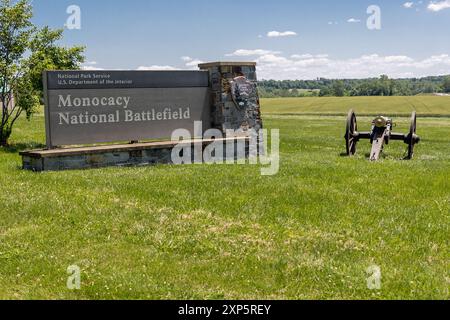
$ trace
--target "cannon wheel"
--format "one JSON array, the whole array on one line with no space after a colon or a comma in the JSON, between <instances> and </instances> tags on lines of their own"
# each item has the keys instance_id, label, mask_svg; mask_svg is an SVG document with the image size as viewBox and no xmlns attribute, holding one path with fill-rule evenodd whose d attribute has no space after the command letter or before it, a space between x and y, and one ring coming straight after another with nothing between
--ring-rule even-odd
<instances>
[{"instance_id":1,"label":"cannon wheel","mask_svg":"<svg viewBox=\"0 0 450 320\"><path fill-rule=\"evenodd\" d=\"M352 156L356 154L356 149L358 140L357 137L357 121L355 112L352 110L350 110L347 119L347 124L345 137L346 143L346 148L347 154L348 156Z\"/></svg>"},{"instance_id":2,"label":"cannon wheel","mask_svg":"<svg viewBox=\"0 0 450 320\"><path fill-rule=\"evenodd\" d=\"M406 158L407 160L411 160L413 158L414 154L414 148L416 143L418 142L416 134L417 124L417 115L415 111L412 114L409 134L408 134L406 143L408 144L408 154Z\"/></svg>"}]
</instances>

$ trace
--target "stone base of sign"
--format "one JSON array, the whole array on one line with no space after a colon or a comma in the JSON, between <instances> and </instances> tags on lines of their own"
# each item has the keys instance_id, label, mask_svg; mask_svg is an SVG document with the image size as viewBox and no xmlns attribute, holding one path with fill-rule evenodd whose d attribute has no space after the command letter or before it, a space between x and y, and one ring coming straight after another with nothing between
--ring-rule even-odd
<instances>
[{"instance_id":1,"label":"stone base of sign","mask_svg":"<svg viewBox=\"0 0 450 320\"><path fill-rule=\"evenodd\" d=\"M37 150L33 151L21 152L23 161L23 169L39 172L44 171L55 171L77 169L85 169L106 167L113 166L137 166L161 164L173 164L171 154L175 146L179 145L179 142L170 142L138 143L134 144L101 146L66 149ZM231 159L225 154L226 146L232 145L235 151L231 158L238 161L237 153L238 147L245 146L245 159L249 154L249 139L245 137L232 138L212 140L194 140L181 143L186 147L191 146L192 163L199 161L194 158L195 150L200 150L199 145L202 151L210 144L215 141L224 143L224 159Z\"/></svg>"}]
</instances>

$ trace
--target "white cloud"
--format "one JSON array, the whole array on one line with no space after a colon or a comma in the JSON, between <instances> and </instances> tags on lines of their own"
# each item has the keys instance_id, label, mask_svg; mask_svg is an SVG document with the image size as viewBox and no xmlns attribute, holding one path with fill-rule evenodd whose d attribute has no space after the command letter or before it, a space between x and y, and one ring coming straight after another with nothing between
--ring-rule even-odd
<instances>
[{"instance_id":1,"label":"white cloud","mask_svg":"<svg viewBox=\"0 0 450 320\"><path fill-rule=\"evenodd\" d=\"M416 66L419 68L425 69L430 68L436 65L449 65L450 63L450 56L447 54L442 54L440 55L435 55L425 59L420 62L421 63ZM446 74L450 73L447 70Z\"/></svg>"},{"instance_id":2,"label":"white cloud","mask_svg":"<svg viewBox=\"0 0 450 320\"><path fill-rule=\"evenodd\" d=\"M353 18L351 18L346 21L349 23L357 23L361 22L361 20Z\"/></svg>"},{"instance_id":3,"label":"white cloud","mask_svg":"<svg viewBox=\"0 0 450 320\"><path fill-rule=\"evenodd\" d=\"M259 79L273 79L277 80L290 79L315 79L320 77L333 79L377 77L382 74L386 74L390 77L394 78L417 77L450 74L450 54L441 54L419 59L404 55L389 55L369 54L345 59L332 57L327 54L300 53L289 55L282 54L282 52L262 49L240 49L227 56L248 58L257 62L258 73ZM180 58L183 62L182 66L159 65L143 66L138 67L137 70L163 71L180 70L198 70L198 64L202 63L202 60L186 56ZM93 61L82 66L83 71L105 70L100 68Z\"/></svg>"},{"instance_id":4,"label":"white cloud","mask_svg":"<svg viewBox=\"0 0 450 320\"><path fill-rule=\"evenodd\" d=\"M166 65L165 66L153 65L151 66L141 66L136 69L139 71L168 71L179 70L175 67Z\"/></svg>"},{"instance_id":5,"label":"white cloud","mask_svg":"<svg viewBox=\"0 0 450 320\"><path fill-rule=\"evenodd\" d=\"M391 77L395 78L414 77L420 77L434 75L450 74L450 56L446 54L432 56L424 59L415 59L411 57L403 55L395 55L383 56L376 54L364 55L359 57L346 59L335 59L325 54L296 54L289 57L285 57L279 54L270 53L265 55L261 55L256 58L259 78L280 80L287 79L314 79L319 77L330 78L360 78L377 77L382 74L386 74Z\"/></svg>"},{"instance_id":6,"label":"white cloud","mask_svg":"<svg viewBox=\"0 0 450 320\"><path fill-rule=\"evenodd\" d=\"M202 63L205 63L201 60L197 59L187 56L183 56L179 58L183 61L184 65L184 66L180 67L176 67L168 65L162 65L142 66L138 67L137 70L144 71L164 71L185 70L198 70L198 65Z\"/></svg>"},{"instance_id":7,"label":"white cloud","mask_svg":"<svg viewBox=\"0 0 450 320\"><path fill-rule=\"evenodd\" d=\"M295 54L290 56L292 57L290 58L295 59L306 59L311 58L314 56L310 54L304 54L298 55L300 54Z\"/></svg>"},{"instance_id":8,"label":"white cloud","mask_svg":"<svg viewBox=\"0 0 450 320\"><path fill-rule=\"evenodd\" d=\"M267 36L271 38L278 37L283 37L296 36L297 34L296 32L292 31L278 32L280 31L271 31L267 33Z\"/></svg>"},{"instance_id":9,"label":"white cloud","mask_svg":"<svg viewBox=\"0 0 450 320\"><path fill-rule=\"evenodd\" d=\"M430 2L428 6L428 10L435 12L437 12L445 9L449 9L450 7L450 0L442 0L444 1L439 1L435 2L435 1Z\"/></svg>"},{"instance_id":10,"label":"white cloud","mask_svg":"<svg viewBox=\"0 0 450 320\"><path fill-rule=\"evenodd\" d=\"M190 61L185 64L185 66L190 68L197 69L199 64L200 64L204 63L204 61L196 59L194 59Z\"/></svg>"},{"instance_id":11,"label":"white cloud","mask_svg":"<svg viewBox=\"0 0 450 320\"><path fill-rule=\"evenodd\" d=\"M414 6L414 2L405 2L403 5L403 7L409 9L413 7Z\"/></svg>"},{"instance_id":12,"label":"white cloud","mask_svg":"<svg viewBox=\"0 0 450 320\"><path fill-rule=\"evenodd\" d=\"M198 67L198 65L203 63L205 62L199 59L195 59L188 56L185 56L181 57L181 59L185 64L185 67L189 68L187 69L196 70Z\"/></svg>"},{"instance_id":13,"label":"white cloud","mask_svg":"<svg viewBox=\"0 0 450 320\"><path fill-rule=\"evenodd\" d=\"M81 70L90 71L103 70L105 69L97 67L98 63L95 61L87 61L81 65Z\"/></svg>"},{"instance_id":14,"label":"white cloud","mask_svg":"<svg viewBox=\"0 0 450 320\"><path fill-rule=\"evenodd\" d=\"M229 54L227 54L224 56L230 57L234 56L241 57L258 56L270 54L279 54L282 52L276 51L267 50L259 49L252 50L244 49L239 49L234 52Z\"/></svg>"},{"instance_id":15,"label":"white cloud","mask_svg":"<svg viewBox=\"0 0 450 320\"><path fill-rule=\"evenodd\" d=\"M292 62L288 59L284 57L279 56L272 54L268 54L260 57L257 60L258 63L267 65L282 66L287 65L288 67L291 63Z\"/></svg>"},{"instance_id":16,"label":"white cloud","mask_svg":"<svg viewBox=\"0 0 450 320\"><path fill-rule=\"evenodd\" d=\"M88 71L100 71L105 69L97 67L96 67L92 65L85 65L81 67L81 70Z\"/></svg>"},{"instance_id":17,"label":"white cloud","mask_svg":"<svg viewBox=\"0 0 450 320\"><path fill-rule=\"evenodd\" d=\"M297 60L301 60L318 59L324 59L329 57L329 55L327 54L320 54L316 55L308 54L293 54L295 55L291 55L291 59Z\"/></svg>"}]
</instances>

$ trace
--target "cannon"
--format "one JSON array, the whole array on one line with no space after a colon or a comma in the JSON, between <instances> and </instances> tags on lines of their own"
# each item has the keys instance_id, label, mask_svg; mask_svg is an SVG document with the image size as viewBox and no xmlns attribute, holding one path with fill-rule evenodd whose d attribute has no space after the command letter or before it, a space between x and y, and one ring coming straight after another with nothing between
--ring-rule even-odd
<instances>
[{"instance_id":1,"label":"cannon","mask_svg":"<svg viewBox=\"0 0 450 320\"><path fill-rule=\"evenodd\" d=\"M372 147L369 158L371 162L379 160L385 145L388 145L390 141L403 141L408 147L407 154L404 159L409 160L413 159L415 145L420 142L420 137L416 134L417 120L416 112L412 113L409 133L405 134L396 133L392 132L394 125L393 121L387 117L381 116L376 117L372 122L372 128L370 132L358 132L356 113L351 109L348 114L345 138L347 155L352 156L356 154L357 150L357 143L362 139L370 140Z\"/></svg>"}]
</instances>

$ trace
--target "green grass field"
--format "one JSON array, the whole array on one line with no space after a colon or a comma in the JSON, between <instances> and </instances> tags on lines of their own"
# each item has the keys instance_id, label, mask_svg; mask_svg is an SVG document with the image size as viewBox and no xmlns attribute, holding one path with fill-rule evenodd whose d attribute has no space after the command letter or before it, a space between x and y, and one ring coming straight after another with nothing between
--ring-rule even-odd
<instances>
[{"instance_id":1,"label":"green grass field","mask_svg":"<svg viewBox=\"0 0 450 320\"><path fill-rule=\"evenodd\" d=\"M334 97L312 98L285 98L263 99L262 104L264 114L303 114L320 115L324 114L333 115L346 115L351 108L355 109L360 115L375 115L382 114L391 115L410 116L412 111L416 111L419 115L426 116L437 116L435 115L450 117L450 97L428 96L417 96L413 97L348 97L338 98Z\"/></svg>"},{"instance_id":2,"label":"green grass field","mask_svg":"<svg viewBox=\"0 0 450 320\"><path fill-rule=\"evenodd\" d=\"M266 128L279 128L281 133L281 165L279 174L271 177L261 177L259 165L207 165L110 168L96 170L36 173L22 171L18 150L38 146L44 142L44 121L42 115L36 115L30 124L23 120L18 125L12 139L12 147L0 151L0 299L331 299L449 299L450 275L449 246L450 180L450 119L434 117L418 118L418 133L424 139L417 148L415 161L401 161L406 145L395 143L388 145L383 161L371 164L366 157L370 149L368 142L359 143L359 155L353 158L342 157L345 116L320 116L331 113L345 114L352 105L358 113L408 113L415 108L422 114L450 115L450 99L421 98L402 98L284 99L262 100ZM67 269L71 264L81 267L81 290L73 291L66 289ZM380 266L382 274L382 290L368 290L366 269L373 265ZM396 131L407 132L408 118L398 118ZM360 117L360 128L370 128L370 117Z\"/></svg>"}]
</instances>

